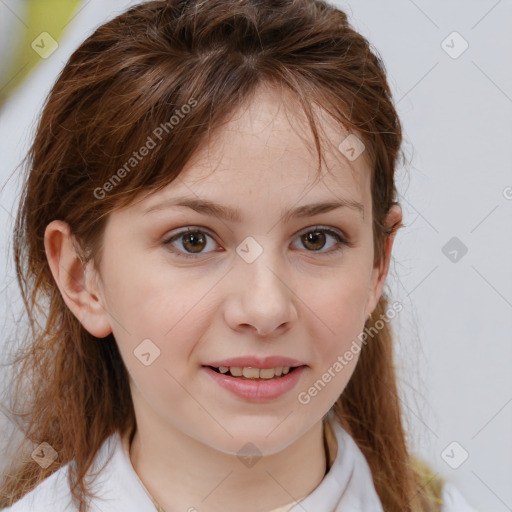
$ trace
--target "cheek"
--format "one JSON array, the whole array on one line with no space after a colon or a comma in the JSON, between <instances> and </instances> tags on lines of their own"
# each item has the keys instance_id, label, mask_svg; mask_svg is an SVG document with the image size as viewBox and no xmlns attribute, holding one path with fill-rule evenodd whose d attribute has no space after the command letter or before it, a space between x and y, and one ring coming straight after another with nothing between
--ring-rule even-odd
<instances>
[{"instance_id":1,"label":"cheek","mask_svg":"<svg viewBox=\"0 0 512 512\"><path fill-rule=\"evenodd\" d=\"M323 286L312 293L311 288L306 303L310 322L308 322L309 336L311 340L313 366L311 376L299 398L299 402L304 405L309 404L329 408L344 390L356 366L361 350L361 333L364 326L364 307L367 299L368 281L364 271L343 274L340 272L339 276L323 283Z\"/></svg>"},{"instance_id":2,"label":"cheek","mask_svg":"<svg viewBox=\"0 0 512 512\"><path fill-rule=\"evenodd\" d=\"M184 361L192 349L191 341L199 337L195 335L200 328L198 322L191 322L192 315L197 319L201 296L199 290L195 293L179 273L163 275L159 269L139 266L137 272L131 261L110 266L104 280L107 292L107 307L111 320L112 331L127 369L140 387L157 386L157 382L173 380L165 370L171 373L186 371L185 365L176 366L176 361Z\"/></svg>"},{"instance_id":3,"label":"cheek","mask_svg":"<svg viewBox=\"0 0 512 512\"><path fill-rule=\"evenodd\" d=\"M304 303L309 317L323 334L320 338L325 340L328 346L336 346L346 340L361 329L364 323L364 315L369 289L369 276L363 268L358 271L352 269L348 271L342 271L328 279L318 280L318 286L310 282L305 283L300 293L299 297L306 297ZM320 334L317 329L316 335Z\"/></svg>"},{"instance_id":4,"label":"cheek","mask_svg":"<svg viewBox=\"0 0 512 512\"><path fill-rule=\"evenodd\" d=\"M108 311L113 317L113 327L121 334L130 332L132 338L154 337L165 344L173 334L178 324L189 315L200 302L205 288L209 286L208 277L202 276L202 286L198 286L188 272L162 265L134 252L128 257L117 250L117 254L111 253L109 260L105 262L105 285Z\"/></svg>"}]
</instances>

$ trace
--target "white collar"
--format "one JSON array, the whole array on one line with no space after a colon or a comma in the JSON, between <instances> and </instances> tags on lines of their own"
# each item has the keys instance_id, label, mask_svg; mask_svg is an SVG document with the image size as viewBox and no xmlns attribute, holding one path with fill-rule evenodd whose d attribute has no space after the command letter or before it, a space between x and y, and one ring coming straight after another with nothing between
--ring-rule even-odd
<instances>
[{"instance_id":1,"label":"white collar","mask_svg":"<svg viewBox=\"0 0 512 512\"><path fill-rule=\"evenodd\" d=\"M363 454L353 439L342 427L333 414L328 414L327 419L331 425L337 441L337 454L330 469L318 486L295 506L289 512L301 512L312 510L316 512L384 512L375 489L369 467ZM124 448L120 434L117 432L106 440L98 455L94 471L98 470L113 450L112 460L96 480L98 488L102 490L102 496L108 502L92 502L103 512L155 511L155 505L134 469L130 459ZM201 504L196 504L199 511Z\"/></svg>"},{"instance_id":2,"label":"white collar","mask_svg":"<svg viewBox=\"0 0 512 512\"><path fill-rule=\"evenodd\" d=\"M307 496L291 508L288 512L303 512L307 511L324 512L384 512L374 487L370 469L363 454L350 435L343 429L334 415L328 413L327 417L337 441L337 453L330 469L318 486ZM92 492L96 495L89 503L90 512L155 512L156 508L135 471L128 454L124 450L120 433L116 432L106 439L97 454L88 472L87 481ZM73 461L59 469L16 503L4 512L32 512L36 509L40 512L76 512L76 508L72 507L68 478L68 470ZM202 504L190 504L200 510Z\"/></svg>"}]
</instances>

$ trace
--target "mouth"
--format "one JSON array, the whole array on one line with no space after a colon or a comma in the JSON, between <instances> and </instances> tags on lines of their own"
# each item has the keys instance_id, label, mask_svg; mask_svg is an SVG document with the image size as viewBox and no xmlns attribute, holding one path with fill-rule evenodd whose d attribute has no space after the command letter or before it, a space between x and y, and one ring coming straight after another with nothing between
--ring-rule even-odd
<instances>
[{"instance_id":1,"label":"mouth","mask_svg":"<svg viewBox=\"0 0 512 512\"><path fill-rule=\"evenodd\" d=\"M245 401L256 403L263 403L284 397L292 391L298 384L302 375L307 369L307 365L280 367L260 368L248 366L242 367L238 366L217 366L218 362L211 365L202 365L203 372L215 383L232 394ZM261 366L268 366L264 362Z\"/></svg>"},{"instance_id":2,"label":"mouth","mask_svg":"<svg viewBox=\"0 0 512 512\"><path fill-rule=\"evenodd\" d=\"M222 366L218 367L212 366L205 366L220 374L237 378L241 380L261 380L280 379L293 372L304 365L300 366L265 368L266 369L252 367L248 367Z\"/></svg>"}]
</instances>

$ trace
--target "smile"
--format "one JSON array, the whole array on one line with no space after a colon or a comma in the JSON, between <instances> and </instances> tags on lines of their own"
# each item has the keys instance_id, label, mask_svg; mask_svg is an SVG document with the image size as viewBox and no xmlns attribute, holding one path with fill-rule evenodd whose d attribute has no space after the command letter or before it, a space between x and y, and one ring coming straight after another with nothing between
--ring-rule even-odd
<instances>
[{"instance_id":1,"label":"smile","mask_svg":"<svg viewBox=\"0 0 512 512\"><path fill-rule=\"evenodd\" d=\"M268 401L276 399L286 394L296 387L302 374L308 367L305 365L296 367L280 367L262 369L251 367L222 367L202 366L202 370L220 387L228 391L232 394L246 401L257 402ZM282 370L280 376L277 375L280 369ZM287 372L283 372L286 368ZM233 375L232 373L240 375ZM219 369L222 368L223 372Z\"/></svg>"},{"instance_id":2,"label":"smile","mask_svg":"<svg viewBox=\"0 0 512 512\"><path fill-rule=\"evenodd\" d=\"M210 367L215 371L217 371L222 374L228 374L234 377L238 377L250 379L271 379L275 377L280 377L287 374L297 367L279 367L262 369L248 366L246 367L238 367L234 366L230 367L224 366L217 367Z\"/></svg>"}]
</instances>

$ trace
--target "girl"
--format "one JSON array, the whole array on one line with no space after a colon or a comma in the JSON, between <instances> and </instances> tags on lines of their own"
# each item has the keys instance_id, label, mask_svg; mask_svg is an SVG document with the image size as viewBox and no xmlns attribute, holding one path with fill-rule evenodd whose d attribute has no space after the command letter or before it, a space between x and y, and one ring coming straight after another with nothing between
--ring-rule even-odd
<instances>
[{"instance_id":1,"label":"girl","mask_svg":"<svg viewBox=\"0 0 512 512\"><path fill-rule=\"evenodd\" d=\"M72 55L47 99L31 151L14 236L16 269L32 327L26 349L14 360L19 369L11 412L26 419L23 428L27 443L3 482L0 504L10 511L182 511L445 512L473 511L451 484L443 482L412 454L406 442L394 368L390 321L402 308L383 293L395 234L403 222L393 179L401 144L401 129L381 60L370 50L369 42L351 28L344 13L320 0L191 0L144 2L98 28ZM42 326L35 319L43 304L48 311Z\"/></svg>"}]
</instances>

